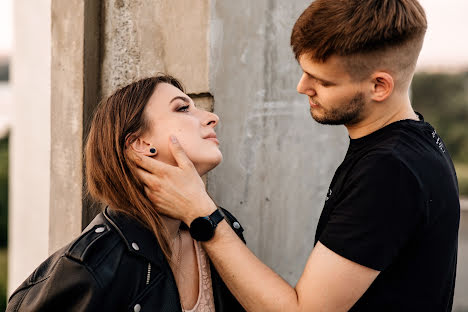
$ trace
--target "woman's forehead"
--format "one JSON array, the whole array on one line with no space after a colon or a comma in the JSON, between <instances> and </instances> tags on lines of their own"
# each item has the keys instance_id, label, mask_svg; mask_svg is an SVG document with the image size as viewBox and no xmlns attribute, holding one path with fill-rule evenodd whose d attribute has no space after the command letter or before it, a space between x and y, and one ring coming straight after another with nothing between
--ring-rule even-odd
<instances>
[{"instance_id":1,"label":"woman's forehead","mask_svg":"<svg viewBox=\"0 0 468 312\"><path fill-rule=\"evenodd\" d=\"M183 97L190 98L186 94L176 87L170 84L166 83L159 83L155 89L148 103L153 106L165 106L169 105L174 98L179 97Z\"/></svg>"}]
</instances>

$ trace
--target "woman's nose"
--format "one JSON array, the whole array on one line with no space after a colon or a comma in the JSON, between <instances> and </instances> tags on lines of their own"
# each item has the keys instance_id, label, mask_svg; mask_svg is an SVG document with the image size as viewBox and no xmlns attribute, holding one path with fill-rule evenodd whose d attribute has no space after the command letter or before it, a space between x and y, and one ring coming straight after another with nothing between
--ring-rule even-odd
<instances>
[{"instance_id":1,"label":"woman's nose","mask_svg":"<svg viewBox=\"0 0 468 312\"><path fill-rule=\"evenodd\" d=\"M214 113L210 112L206 112L207 114L207 115L206 119L205 124L213 127L213 128L217 125L219 121L219 117Z\"/></svg>"}]
</instances>

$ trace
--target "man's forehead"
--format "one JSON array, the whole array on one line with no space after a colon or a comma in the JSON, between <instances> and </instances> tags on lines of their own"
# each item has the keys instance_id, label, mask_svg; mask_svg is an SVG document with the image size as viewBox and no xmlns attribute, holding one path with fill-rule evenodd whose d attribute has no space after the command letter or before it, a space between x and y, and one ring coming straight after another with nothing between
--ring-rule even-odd
<instances>
[{"instance_id":1,"label":"man's forehead","mask_svg":"<svg viewBox=\"0 0 468 312\"><path fill-rule=\"evenodd\" d=\"M344 61L342 57L336 56L332 56L328 58L325 62L321 62L313 59L312 54L306 53L301 55L298 59L300 65L303 71L312 75L327 76L325 79L333 79L341 78L348 75L344 65Z\"/></svg>"}]
</instances>

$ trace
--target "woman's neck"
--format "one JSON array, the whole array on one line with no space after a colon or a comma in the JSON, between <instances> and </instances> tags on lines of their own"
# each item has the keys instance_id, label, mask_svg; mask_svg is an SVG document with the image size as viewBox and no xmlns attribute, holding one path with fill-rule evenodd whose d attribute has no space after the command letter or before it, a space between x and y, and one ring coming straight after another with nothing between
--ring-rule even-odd
<instances>
[{"instance_id":1,"label":"woman's neck","mask_svg":"<svg viewBox=\"0 0 468 312\"><path fill-rule=\"evenodd\" d=\"M162 221L163 223L166 227L169 233L170 239L175 239L177 236L181 222L180 220L170 218L170 217L165 216L161 216Z\"/></svg>"}]
</instances>

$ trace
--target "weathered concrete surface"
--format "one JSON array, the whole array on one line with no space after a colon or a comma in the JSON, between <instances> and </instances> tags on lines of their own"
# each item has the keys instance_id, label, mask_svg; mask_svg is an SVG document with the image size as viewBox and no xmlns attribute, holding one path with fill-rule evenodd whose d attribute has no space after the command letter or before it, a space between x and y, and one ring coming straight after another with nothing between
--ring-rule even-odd
<instances>
[{"instance_id":1,"label":"weathered concrete surface","mask_svg":"<svg viewBox=\"0 0 468 312\"><path fill-rule=\"evenodd\" d=\"M8 270L8 292L11 293L33 270L38 264L48 256L50 173L50 105L51 23L51 7L50 0L31 1L27 0L14 1L14 51L12 59L13 123L10 141L10 182Z\"/></svg>"},{"instance_id":2,"label":"weathered concrete surface","mask_svg":"<svg viewBox=\"0 0 468 312\"><path fill-rule=\"evenodd\" d=\"M334 170L343 158L348 140L344 127L329 127L316 124L310 116L307 98L296 93L296 86L301 73L289 46L289 38L292 27L299 14L310 4L309 0L294 1L266 0L251 1L247 0L231 1L213 0L211 8L210 35L211 40L210 77L210 89L215 101L214 110L221 118L217 131L224 157L223 163L208 175L208 189L218 203L236 214L245 227L248 245L256 255L289 282L295 284L313 247L315 229Z\"/></svg>"},{"instance_id":3,"label":"weathered concrete surface","mask_svg":"<svg viewBox=\"0 0 468 312\"><path fill-rule=\"evenodd\" d=\"M49 220L50 224L49 241L49 251L53 252L70 241L80 233L82 228L81 218L82 212L82 185L83 181L82 168L82 149L84 86L84 1L75 0L69 1L52 0L52 46L51 83L53 87L51 91L51 144L51 183Z\"/></svg>"},{"instance_id":4,"label":"weathered concrete surface","mask_svg":"<svg viewBox=\"0 0 468 312\"><path fill-rule=\"evenodd\" d=\"M104 26L102 80L102 93L105 97L117 88L137 79L153 75L159 72L171 74L181 80L190 94L208 93L208 62L209 54L208 35L209 13L209 0L175 0L171 1L157 0L105 0L103 8Z\"/></svg>"}]
</instances>

